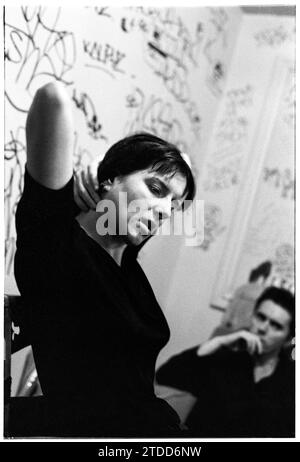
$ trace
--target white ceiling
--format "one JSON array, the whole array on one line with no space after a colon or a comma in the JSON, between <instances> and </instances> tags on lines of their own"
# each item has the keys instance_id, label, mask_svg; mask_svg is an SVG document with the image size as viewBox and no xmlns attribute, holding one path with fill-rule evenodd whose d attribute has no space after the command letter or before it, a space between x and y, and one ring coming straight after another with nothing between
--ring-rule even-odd
<instances>
[{"instance_id":1,"label":"white ceiling","mask_svg":"<svg viewBox=\"0 0 300 462\"><path fill-rule=\"evenodd\" d=\"M296 7L292 5L283 5L265 6L261 5L263 6L241 6L241 8L245 13L250 14L265 14L278 15L291 16L295 16L296 11Z\"/></svg>"}]
</instances>

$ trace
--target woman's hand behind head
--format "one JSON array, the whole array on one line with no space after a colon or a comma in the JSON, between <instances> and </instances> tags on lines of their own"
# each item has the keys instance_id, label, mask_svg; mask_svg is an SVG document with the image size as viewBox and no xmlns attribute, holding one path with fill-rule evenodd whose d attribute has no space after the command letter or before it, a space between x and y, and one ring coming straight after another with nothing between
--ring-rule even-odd
<instances>
[{"instance_id":1,"label":"woman's hand behind head","mask_svg":"<svg viewBox=\"0 0 300 462\"><path fill-rule=\"evenodd\" d=\"M82 211L86 212L90 210L96 210L97 203L101 200L98 191L99 185L98 185L96 164L93 163L87 167L80 169L74 173L74 199L77 205Z\"/></svg>"}]
</instances>

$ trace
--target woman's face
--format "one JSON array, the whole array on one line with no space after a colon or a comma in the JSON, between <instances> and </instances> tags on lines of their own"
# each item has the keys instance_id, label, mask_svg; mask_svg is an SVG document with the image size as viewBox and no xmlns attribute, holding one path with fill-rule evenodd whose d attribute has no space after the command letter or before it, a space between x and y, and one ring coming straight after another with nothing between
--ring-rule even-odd
<instances>
[{"instance_id":1,"label":"woman's face","mask_svg":"<svg viewBox=\"0 0 300 462\"><path fill-rule=\"evenodd\" d=\"M103 199L114 201L116 209L117 222L116 232L127 244L138 245L150 235L155 233L164 220L170 217L174 208L180 208L184 199L184 193L186 185L186 179L180 174L176 174L172 177L148 170L144 170L120 177L116 177L110 185Z\"/></svg>"}]
</instances>

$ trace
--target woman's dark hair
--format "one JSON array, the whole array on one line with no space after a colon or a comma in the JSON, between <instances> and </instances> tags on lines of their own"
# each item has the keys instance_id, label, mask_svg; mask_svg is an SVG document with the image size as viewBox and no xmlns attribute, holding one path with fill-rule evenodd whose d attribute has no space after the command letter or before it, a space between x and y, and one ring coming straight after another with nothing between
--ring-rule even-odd
<instances>
[{"instance_id":1,"label":"woman's dark hair","mask_svg":"<svg viewBox=\"0 0 300 462\"><path fill-rule=\"evenodd\" d=\"M291 318L290 329L289 337L294 337L295 333L295 298L293 294L287 290L282 288L274 287L267 287L256 301L254 310L255 312L264 301L270 300L279 305L288 312Z\"/></svg>"},{"instance_id":2,"label":"woman's dark hair","mask_svg":"<svg viewBox=\"0 0 300 462\"><path fill-rule=\"evenodd\" d=\"M174 176L177 172L185 177L187 182L184 194L186 194L185 200L193 200L195 195L196 188L194 178L190 168L181 155L179 149L174 145L154 135L147 133L138 133L127 137L117 142L108 150L103 159L99 164L97 173L99 186L107 179L113 180L116 176L124 176L142 170L150 169L160 174Z\"/></svg>"}]
</instances>

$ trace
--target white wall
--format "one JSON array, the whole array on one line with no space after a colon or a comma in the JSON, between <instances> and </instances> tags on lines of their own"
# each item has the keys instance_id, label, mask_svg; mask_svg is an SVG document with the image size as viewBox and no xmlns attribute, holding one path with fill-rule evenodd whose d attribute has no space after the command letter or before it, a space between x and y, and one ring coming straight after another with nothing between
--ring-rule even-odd
<instances>
[{"instance_id":1,"label":"white wall","mask_svg":"<svg viewBox=\"0 0 300 462\"><path fill-rule=\"evenodd\" d=\"M201 117L201 136L187 151L192 160L197 182L197 198L202 199L201 190L201 183L202 171L205 160L209 153L208 148L219 106L221 103L233 53L241 22L242 16L240 8L205 8L207 22L203 22L203 39L200 44L201 50L199 57L199 74L194 73L193 78L195 94ZM177 279L172 275L178 266L184 265L184 260L178 257L185 240L177 236L158 236L154 239L150 240L142 251L140 257L140 261L150 280L155 290L156 295L164 310L168 307L167 299L172 286ZM214 68L216 64L221 64L222 76L215 73ZM190 271L186 272L180 285L185 284L190 277ZM190 297L190 289L182 289L186 297ZM195 253L191 252L189 259L194 257Z\"/></svg>"},{"instance_id":2,"label":"white wall","mask_svg":"<svg viewBox=\"0 0 300 462\"><path fill-rule=\"evenodd\" d=\"M231 270L230 255L226 255L227 247L231 246L234 253L234 244L240 240L239 229L232 235L237 215L242 219L247 210L238 210L239 200L243 195L246 186L251 189L251 180L258 193L263 193L255 176L255 163L261 154L266 157L266 165L279 168L288 167L293 175L293 144L290 139L288 146L284 152L281 138L276 145L272 135L273 145L263 146L268 130L275 129L268 125L270 117L277 121L273 100L267 97L274 79L277 62L287 62L287 70L294 55L294 18L287 17L243 15L229 71L225 89L204 158L204 164L198 182L198 197L203 198L206 205L211 204L211 210L216 212L207 217L211 238L206 250L202 247L187 247L182 243L169 288L165 304L165 313L171 329L171 340L159 356L158 365L163 362L171 355L183 349L201 342L208 337L219 322L222 313L210 308L210 304L216 295L214 291L218 281L226 276L222 272ZM293 223L293 200L286 201L270 185L262 185L265 196L266 188L270 188L268 196L280 210L288 209L284 215L278 212L273 218L274 226L281 230L279 242L291 242ZM247 281L237 277L242 273L244 279L254 262L241 252L236 278L237 285ZM286 72L279 75L280 85L284 88ZM256 255L256 262L267 256L263 251L261 255ZM293 130L288 130L284 136L293 137ZM254 198L255 207L259 202L257 194ZM225 267L222 258L225 253L226 257ZM280 103L280 92L275 96ZM293 104L289 100L289 104L293 111ZM259 136L262 144L257 145ZM292 101L294 96L289 93ZM257 172L260 178L262 172ZM269 253L275 250L273 246Z\"/></svg>"}]
</instances>

